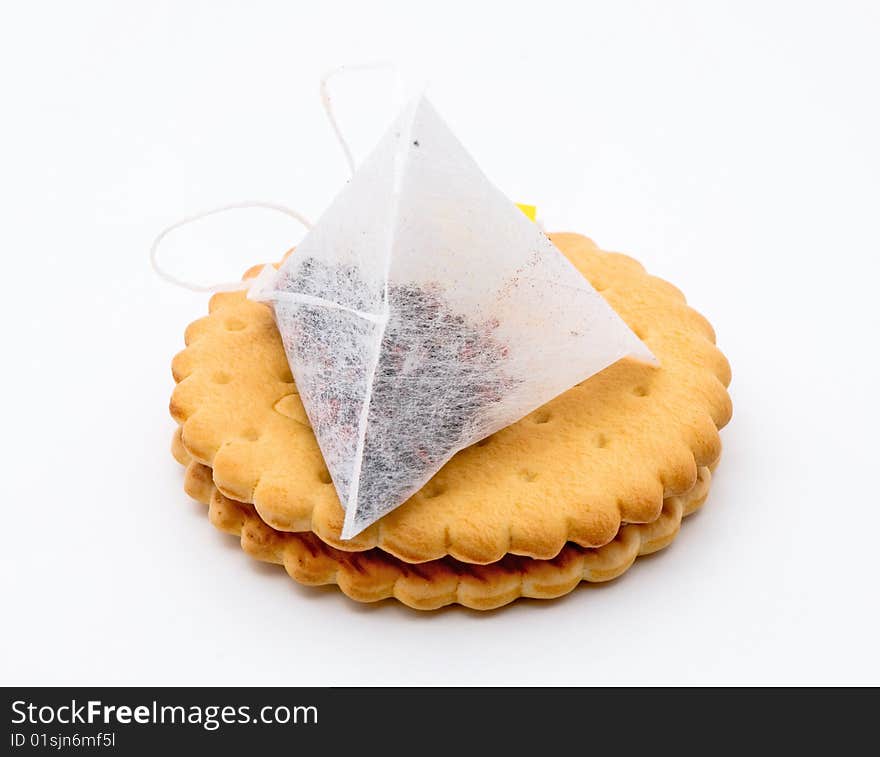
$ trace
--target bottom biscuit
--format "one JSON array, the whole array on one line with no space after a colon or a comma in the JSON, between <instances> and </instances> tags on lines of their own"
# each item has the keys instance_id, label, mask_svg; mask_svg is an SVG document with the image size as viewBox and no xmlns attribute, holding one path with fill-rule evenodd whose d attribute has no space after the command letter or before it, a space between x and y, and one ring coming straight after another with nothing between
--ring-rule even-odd
<instances>
[{"instance_id":1,"label":"bottom biscuit","mask_svg":"<svg viewBox=\"0 0 880 757\"><path fill-rule=\"evenodd\" d=\"M211 468L175 455L186 466L185 489L189 495L209 506L209 519L219 530L239 537L244 551L259 560L282 565L293 579L305 585L336 584L350 598L367 603L392 597L417 610L431 610L455 603L477 610L495 609L522 597L549 599L569 593L582 581L601 582L615 578L627 570L639 555L651 554L669 545L678 533L683 518L699 509L707 498L712 474L708 468L700 468L694 488L686 494L665 499L660 517L650 524L624 524L612 541L598 548L584 548L568 543L554 559L544 560L509 554L496 563L481 565L464 563L450 557L417 564L409 564L377 548L361 552L345 552L329 546L312 533L277 532L262 521L252 505L231 500L219 492L213 484Z\"/></svg>"}]
</instances>

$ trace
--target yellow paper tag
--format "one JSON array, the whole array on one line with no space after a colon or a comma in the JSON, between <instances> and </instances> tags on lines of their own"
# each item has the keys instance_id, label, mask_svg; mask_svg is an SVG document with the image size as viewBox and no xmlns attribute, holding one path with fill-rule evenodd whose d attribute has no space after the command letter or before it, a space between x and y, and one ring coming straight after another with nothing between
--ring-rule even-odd
<instances>
[{"instance_id":1,"label":"yellow paper tag","mask_svg":"<svg viewBox=\"0 0 880 757\"><path fill-rule=\"evenodd\" d=\"M526 204L516 203L516 205L533 223L536 219L536 206Z\"/></svg>"}]
</instances>

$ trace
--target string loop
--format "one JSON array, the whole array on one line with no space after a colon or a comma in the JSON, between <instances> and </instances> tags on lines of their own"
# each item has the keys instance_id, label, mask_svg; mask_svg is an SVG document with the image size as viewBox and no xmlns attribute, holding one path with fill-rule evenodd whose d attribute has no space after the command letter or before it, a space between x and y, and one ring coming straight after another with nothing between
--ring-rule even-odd
<instances>
[{"instance_id":1,"label":"string loop","mask_svg":"<svg viewBox=\"0 0 880 757\"><path fill-rule=\"evenodd\" d=\"M177 286L196 292L208 292L213 293L225 291L235 291L248 288L248 284L242 281L213 284L200 284L177 277L167 271L158 262L158 249L166 236L178 229L217 214L233 210L258 208L276 211L294 219L303 225L307 230L313 226L302 214L295 210L279 204L255 201L247 201L220 206L194 215L186 217L163 229L155 238L150 248L150 262L154 272L164 280Z\"/></svg>"}]
</instances>

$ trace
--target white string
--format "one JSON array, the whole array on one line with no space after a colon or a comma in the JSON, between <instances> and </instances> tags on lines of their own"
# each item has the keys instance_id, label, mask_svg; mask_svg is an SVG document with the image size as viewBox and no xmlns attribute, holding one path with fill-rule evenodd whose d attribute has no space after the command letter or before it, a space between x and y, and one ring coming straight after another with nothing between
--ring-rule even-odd
<instances>
[{"instance_id":1,"label":"white string","mask_svg":"<svg viewBox=\"0 0 880 757\"><path fill-rule=\"evenodd\" d=\"M240 209L260 208L282 213L298 221L307 229L311 229L312 225L304 216L294 209L278 204L255 201L247 201L220 206L185 218L163 229L155 238L150 249L150 264L156 274L169 283L197 292L209 292L236 291L249 288L249 284L241 281L221 283L211 285L194 283L171 274L160 265L158 259L158 250L165 237L175 230L219 213ZM343 73L387 69L395 72L395 99L402 101L404 87L402 74L399 68L391 62L380 61L372 63L344 65L330 71L322 77L320 86L322 105L352 173L356 172L356 164L350 148L340 128L334 112L328 86L330 79Z\"/></svg>"},{"instance_id":2,"label":"white string","mask_svg":"<svg viewBox=\"0 0 880 757\"><path fill-rule=\"evenodd\" d=\"M356 172L356 163L349 145L342 132L334 112L328 84L331 79L343 73L370 71L387 69L393 71L395 75L395 100L400 104L403 99L404 83L401 68L390 62L379 61L370 63L342 65L326 73L321 79L320 87L321 99L324 110L345 157L347 163L352 174Z\"/></svg>"},{"instance_id":3,"label":"white string","mask_svg":"<svg viewBox=\"0 0 880 757\"><path fill-rule=\"evenodd\" d=\"M197 292L212 292L235 291L249 288L249 284L241 281L206 285L198 284L177 277L162 268L158 261L158 249L165 237L172 232L182 227L204 219L213 215L232 210L257 208L270 210L282 213L298 221L307 229L312 229L312 224L301 214L295 210L279 204L255 201L248 201L239 203L228 204L186 217L162 230L155 238L150 249L150 263L155 273L169 283Z\"/></svg>"}]
</instances>

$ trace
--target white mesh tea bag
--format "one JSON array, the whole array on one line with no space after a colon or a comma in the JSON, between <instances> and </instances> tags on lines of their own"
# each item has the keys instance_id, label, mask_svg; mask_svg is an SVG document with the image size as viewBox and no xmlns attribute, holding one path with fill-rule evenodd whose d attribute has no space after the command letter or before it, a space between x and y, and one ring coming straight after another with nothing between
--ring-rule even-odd
<instances>
[{"instance_id":1,"label":"white mesh tea bag","mask_svg":"<svg viewBox=\"0 0 880 757\"><path fill-rule=\"evenodd\" d=\"M408 106L337 198L279 271L266 267L248 296L272 305L292 373L346 515L342 536L349 539L413 495L458 451L512 423L574 385L627 355L653 362L654 356L533 222L490 183L424 97Z\"/></svg>"}]
</instances>

